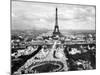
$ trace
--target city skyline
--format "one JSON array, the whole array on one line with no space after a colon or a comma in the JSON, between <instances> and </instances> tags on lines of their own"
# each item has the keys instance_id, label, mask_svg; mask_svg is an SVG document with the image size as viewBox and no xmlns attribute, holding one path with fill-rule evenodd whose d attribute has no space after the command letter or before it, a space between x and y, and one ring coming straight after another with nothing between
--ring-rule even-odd
<instances>
[{"instance_id":1,"label":"city skyline","mask_svg":"<svg viewBox=\"0 0 100 75\"><path fill-rule=\"evenodd\" d=\"M53 30L53 29L55 25L55 9L57 6L58 10L58 24L60 28L60 30L71 30L69 29L74 30L95 30L95 6L90 6L78 5L64 4L66 5L62 4L52 4L46 3L48 4L33 2L35 3L31 2L26 2L16 1L12 1L12 13L11 18L12 16L12 22L11 29L14 30L19 29L17 30L32 29L48 29Z\"/></svg>"},{"instance_id":2,"label":"city skyline","mask_svg":"<svg viewBox=\"0 0 100 75\"><path fill-rule=\"evenodd\" d=\"M96 7L92 5L83 5L67 4L43 2L26 1L12 0L11 9L11 36L10 40L11 40L10 44L11 54L11 75L31 74L41 73L60 72L76 71L87 70L92 70L96 69L96 31L95 27Z\"/></svg>"}]
</instances>

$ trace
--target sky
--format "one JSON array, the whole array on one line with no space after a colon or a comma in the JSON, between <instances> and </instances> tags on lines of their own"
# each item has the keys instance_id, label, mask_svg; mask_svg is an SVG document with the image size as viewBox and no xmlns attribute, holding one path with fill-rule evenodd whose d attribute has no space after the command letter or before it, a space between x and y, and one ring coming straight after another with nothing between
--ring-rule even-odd
<instances>
[{"instance_id":1,"label":"sky","mask_svg":"<svg viewBox=\"0 0 100 75\"><path fill-rule=\"evenodd\" d=\"M58 23L60 30L71 30L69 29L74 30L95 30L95 6L91 6L79 5L63 4L41 3L36 2L20 1L12 1L11 17L12 19L11 29L13 30L17 30L32 29L46 29L53 30L55 25L55 10L57 6L58 10Z\"/></svg>"}]
</instances>

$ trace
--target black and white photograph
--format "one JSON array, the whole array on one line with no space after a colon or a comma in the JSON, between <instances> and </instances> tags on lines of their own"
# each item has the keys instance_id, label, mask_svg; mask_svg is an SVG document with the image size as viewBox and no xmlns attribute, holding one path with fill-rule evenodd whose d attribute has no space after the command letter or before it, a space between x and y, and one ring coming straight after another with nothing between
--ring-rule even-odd
<instances>
[{"instance_id":1,"label":"black and white photograph","mask_svg":"<svg viewBox=\"0 0 100 75\"><path fill-rule=\"evenodd\" d=\"M11 0L11 35L11 42L10 40L11 48L11 55L10 53L11 61L11 67L10 65L11 71L11 75L31 74L45 73L58 72L65 72L78 71L91 70L95 70L96 68L96 6L94 5L71 4L63 3L43 2L33 1L15 0Z\"/></svg>"}]
</instances>

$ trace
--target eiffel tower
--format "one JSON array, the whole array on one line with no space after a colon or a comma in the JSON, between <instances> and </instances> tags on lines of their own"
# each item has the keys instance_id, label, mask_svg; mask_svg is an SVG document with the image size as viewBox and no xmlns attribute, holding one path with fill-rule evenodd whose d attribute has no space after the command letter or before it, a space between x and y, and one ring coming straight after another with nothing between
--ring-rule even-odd
<instances>
[{"instance_id":1,"label":"eiffel tower","mask_svg":"<svg viewBox=\"0 0 100 75\"><path fill-rule=\"evenodd\" d=\"M56 7L56 14L55 21L55 25L52 37L57 37L55 36L61 37L62 35L59 30L58 21L58 9Z\"/></svg>"}]
</instances>

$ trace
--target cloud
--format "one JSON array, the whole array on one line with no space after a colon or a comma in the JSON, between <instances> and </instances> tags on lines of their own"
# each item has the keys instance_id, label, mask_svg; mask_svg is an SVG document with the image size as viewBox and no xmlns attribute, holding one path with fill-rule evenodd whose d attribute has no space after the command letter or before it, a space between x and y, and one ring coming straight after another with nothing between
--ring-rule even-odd
<instances>
[{"instance_id":1,"label":"cloud","mask_svg":"<svg viewBox=\"0 0 100 75\"><path fill-rule=\"evenodd\" d=\"M31 28L40 29L38 28L45 29L53 29L53 28L55 24L55 9L57 6L58 10L58 17L60 29L95 29L95 7L93 6L86 6L74 5L53 4L36 3L32 2L12 1L12 29L33 29Z\"/></svg>"}]
</instances>

